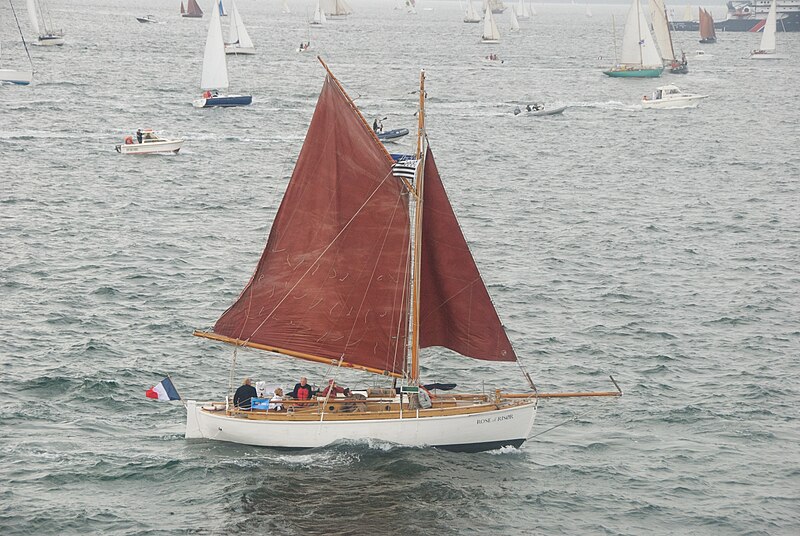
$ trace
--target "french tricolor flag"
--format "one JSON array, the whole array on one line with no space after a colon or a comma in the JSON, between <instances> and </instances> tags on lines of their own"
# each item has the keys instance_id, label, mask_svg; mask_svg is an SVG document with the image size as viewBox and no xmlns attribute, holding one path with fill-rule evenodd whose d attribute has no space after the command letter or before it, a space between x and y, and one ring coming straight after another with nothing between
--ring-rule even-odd
<instances>
[{"instance_id":1,"label":"french tricolor flag","mask_svg":"<svg viewBox=\"0 0 800 536\"><path fill-rule=\"evenodd\" d=\"M163 401L176 400L180 400L181 398L174 386L169 377L165 378L154 387L145 392L146 397Z\"/></svg>"}]
</instances>

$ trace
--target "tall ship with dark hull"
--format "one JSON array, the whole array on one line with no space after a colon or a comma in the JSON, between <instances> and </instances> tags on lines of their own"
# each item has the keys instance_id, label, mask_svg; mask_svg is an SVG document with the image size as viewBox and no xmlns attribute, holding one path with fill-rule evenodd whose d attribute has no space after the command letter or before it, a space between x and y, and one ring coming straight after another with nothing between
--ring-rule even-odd
<instances>
[{"instance_id":1,"label":"tall ship with dark hull","mask_svg":"<svg viewBox=\"0 0 800 536\"><path fill-rule=\"evenodd\" d=\"M717 31L728 32L760 32L765 24L770 5L770 0L754 0L734 1L727 2L728 12L725 20L715 22L714 26ZM777 32L800 32L800 0L777 0ZM673 21L670 24L675 31L699 31L699 20L685 21Z\"/></svg>"}]
</instances>

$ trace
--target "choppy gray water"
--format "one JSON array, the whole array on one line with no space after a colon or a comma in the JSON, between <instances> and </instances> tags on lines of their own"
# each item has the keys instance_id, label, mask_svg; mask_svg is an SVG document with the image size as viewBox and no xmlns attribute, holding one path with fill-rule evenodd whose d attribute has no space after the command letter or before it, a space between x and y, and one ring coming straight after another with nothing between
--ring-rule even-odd
<instances>
[{"instance_id":1,"label":"choppy gray water","mask_svg":"<svg viewBox=\"0 0 800 536\"><path fill-rule=\"evenodd\" d=\"M528 442L521 449L470 455L376 444L344 444L297 454L183 439L183 407L144 399L143 392L169 373L184 396L200 398L225 394L231 349L190 335L193 328L207 328L238 294L253 270L305 133L325 73L311 55L296 53L313 2L290 2L294 14L281 15L279 1L240 0L239 7L260 55L228 59L232 90L253 92L253 107L227 110L194 110L208 20L180 20L176 2L89 0L81 3L51 0L51 10L68 34L63 49L32 48L37 74L31 87L0 86L0 323L3 327L0 378L0 533L348 534L797 534L800 530L798 375L800 344L800 164L797 122L800 34L778 34L779 46L791 59L771 64L744 60L760 36L723 33L708 62L692 61L697 35L677 34L678 45L689 52L691 74L646 81L606 79L599 70L612 62L611 12L621 21L628 6L593 6L594 18L585 18L583 6L538 5L538 17L494 48L478 44L479 25L462 24L458 3L426 1L416 17L394 9L394 2L352 1L357 13L310 36L368 118L387 116L386 127L413 127L419 67L428 69L429 134L443 180L518 353L542 390L610 390L606 374L613 373L627 392L621 399L543 402L533 433L576 419ZM469 362L435 350L425 353L426 377L471 388L524 387L516 368ZM178 157L119 157L112 146L138 127L151 127L188 140ZM287 359L245 352L236 373L291 383L302 373L318 382L324 370ZM696 110L642 111L637 99L666 81L711 97ZM564 116L550 119L513 117L513 106L533 100L570 104ZM8 6L1 6L4 66L15 58ZM488 68L479 59L492 49L508 61ZM139 25L133 17L151 13L163 18L164 25ZM355 374L344 381L352 386L373 381Z\"/></svg>"}]
</instances>

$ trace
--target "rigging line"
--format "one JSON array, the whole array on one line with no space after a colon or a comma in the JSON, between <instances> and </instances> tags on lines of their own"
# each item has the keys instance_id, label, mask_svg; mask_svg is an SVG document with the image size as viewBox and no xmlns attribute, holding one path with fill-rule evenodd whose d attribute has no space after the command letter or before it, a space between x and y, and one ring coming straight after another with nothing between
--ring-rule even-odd
<instances>
[{"instance_id":1,"label":"rigging line","mask_svg":"<svg viewBox=\"0 0 800 536\"><path fill-rule=\"evenodd\" d=\"M397 203L396 203L394 213L385 228L384 236L380 248L380 254L375 259L370 277L366 288L363 292L361 302L355 316L346 340L344 348L347 348L351 339L361 311L366 300L367 294L374 281L378 263L384 252L391 224L394 220L394 217L397 212ZM401 200L403 196L398 196L397 201ZM391 341L389 341L388 347L391 348Z\"/></svg>"},{"instance_id":2,"label":"rigging line","mask_svg":"<svg viewBox=\"0 0 800 536\"><path fill-rule=\"evenodd\" d=\"M30 63L32 71L34 70L33 62L26 42L18 20L17 15L11 0L9 0L9 3L17 25L22 41L24 47Z\"/></svg>"},{"instance_id":3,"label":"rigging line","mask_svg":"<svg viewBox=\"0 0 800 536\"><path fill-rule=\"evenodd\" d=\"M249 337L243 342L249 343L254 335L258 332L277 310L288 298L296 288L312 270L317 262L326 254L338 239L350 226L355 219L362 211L392 174L391 168L387 174L370 194L367 198L340 230L337 234L312 263L310 263L309 267L300 277L284 296L266 316L264 320L254 329Z\"/></svg>"},{"instance_id":4,"label":"rigging line","mask_svg":"<svg viewBox=\"0 0 800 536\"><path fill-rule=\"evenodd\" d=\"M528 437L527 440L533 439L551 431L564 425L576 420L585 415L593 411L597 410L597 406L593 406L585 411L570 418L564 421L545 430L534 435Z\"/></svg>"}]
</instances>

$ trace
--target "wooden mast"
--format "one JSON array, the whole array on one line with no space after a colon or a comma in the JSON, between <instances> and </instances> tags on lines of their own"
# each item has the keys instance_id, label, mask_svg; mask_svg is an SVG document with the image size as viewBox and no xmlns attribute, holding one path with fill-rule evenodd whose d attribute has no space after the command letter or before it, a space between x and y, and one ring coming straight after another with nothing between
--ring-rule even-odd
<instances>
[{"instance_id":1,"label":"wooden mast","mask_svg":"<svg viewBox=\"0 0 800 536\"><path fill-rule=\"evenodd\" d=\"M425 91L424 87L425 73L422 69L420 75L419 106L416 155L417 171L415 205L415 224L413 236L414 243L413 252L413 270L411 344L411 361L409 373L409 383L415 385L419 383L419 312L420 280L421 265L420 261L421 247L421 236L423 208L424 174L423 149L425 133Z\"/></svg>"}]
</instances>

